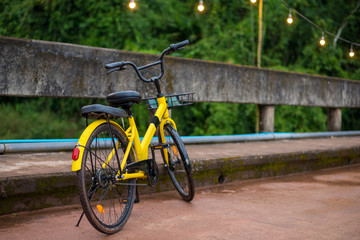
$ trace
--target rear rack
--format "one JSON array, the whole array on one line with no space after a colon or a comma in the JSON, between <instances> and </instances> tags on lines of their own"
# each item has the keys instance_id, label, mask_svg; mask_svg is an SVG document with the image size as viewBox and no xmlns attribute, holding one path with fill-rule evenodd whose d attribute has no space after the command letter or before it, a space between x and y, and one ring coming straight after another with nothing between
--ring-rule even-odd
<instances>
[{"instance_id":1,"label":"rear rack","mask_svg":"<svg viewBox=\"0 0 360 240\"><path fill-rule=\"evenodd\" d=\"M186 93L176 94L170 95L166 95L168 106L169 109L182 106L191 105L193 102L193 97L195 93L196 92L190 92ZM147 98L145 99L148 106L148 109L153 110L158 108L158 104L156 96L152 98Z\"/></svg>"}]
</instances>

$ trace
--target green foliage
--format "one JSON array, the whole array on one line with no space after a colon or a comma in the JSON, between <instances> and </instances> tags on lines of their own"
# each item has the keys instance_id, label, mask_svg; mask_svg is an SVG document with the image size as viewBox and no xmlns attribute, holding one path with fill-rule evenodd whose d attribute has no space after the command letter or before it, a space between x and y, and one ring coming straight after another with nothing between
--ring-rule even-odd
<instances>
[{"instance_id":1,"label":"green foliage","mask_svg":"<svg viewBox=\"0 0 360 240\"><path fill-rule=\"evenodd\" d=\"M342 130L346 131L347 130L360 130L360 122L359 118L360 114L360 109L343 109L342 112Z\"/></svg>"},{"instance_id":2,"label":"green foliage","mask_svg":"<svg viewBox=\"0 0 360 240\"><path fill-rule=\"evenodd\" d=\"M132 11L127 7L128 1L124 0L26 0L20 1L1 0L0 5L0 35L71 43L152 53L158 53L171 43L190 38L192 45L183 51L179 51L174 55L238 64L255 65L258 26L257 22L258 16L257 5L251 5L249 1L225 0L205 1L206 11L200 15L195 9L197 1L191 0L163 0L139 1L137 9ZM338 41L335 47L332 36L326 35L327 47L320 47L318 43L322 32L293 13L294 21L293 25L287 25L285 21L289 10L278 0L264 0L263 27L262 67L282 70L325 75L360 80L360 68L359 53L353 60L348 57L349 44ZM0 101L1 138L39 138L78 137L85 121L79 116L79 110L82 105L100 101L86 99L4 98ZM234 134L254 132L255 124L255 105L215 103L197 103L192 106L173 110L173 115L183 135ZM340 37L357 42L360 30L360 11L349 17L358 0L343 1L339 0L287 0L288 4L328 31L336 34L342 24L348 22ZM326 110L319 108L276 106L275 131L326 131ZM343 109L343 126L345 130L359 129L359 120L360 112L356 109ZM148 119L148 112L143 105L136 105L133 110L138 124L139 132L143 135ZM359 48L354 46L355 51L359 52Z\"/></svg>"},{"instance_id":3,"label":"green foliage","mask_svg":"<svg viewBox=\"0 0 360 240\"><path fill-rule=\"evenodd\" d=\"M46 1L48 0L33 0L15 1L3 0L0 4L0 27L0 34L8 36L54 41L74 43L93 46L117 48L136 51L145 50L162 50L169 44L169 40L173 42L179 41L189 37L199 28L195 25L196 19L187 17L193 14L193 4L176 1L168 1L164 0L152 1L143 1L134 12L127 8L128 1L119 0L109 0L105 1L89 0L66 1L60 0Z\"/></svg>"},{"instance_id":4,"label":"green foliage","mask_svg":"<svg viewBox=\"0 0 360 240\"><path fill-rule=\"evenodd\" d=\"M194 136L201 135L225 135L245 133L254 132L255 122L255 105L234 104L226 103L195 103L194 105L178 108L174 108L172 111L172 116L177 124L180 132L183 135L190 135Z\"/></svg>"},{"instance_id":5,"label":"green foliage","mask_svg":"<svg viewBox=\"0 0 360 240\"><path fill-rule=\"evenodd\" d=\"M149 110L147 109L147 105L144 103L140 104L136 104L132 107L132 111L134 116L134 118L137 124L138 131L140 136L143 136L145 133L147 129L149 122Z\"/></svg>"},{"instance_id":6,"label":"green foliage","mask_svg":"<svg viewBox=\"0 0 360 240\"><path fill-rule=\"evenodd\" d=\"M167 47L170 43L190 38L193 46L177 54L182 56L249 65L254 65L256 52L255 43L257 39L257 5L251 5L249 1L221 0L206 1L206 11L200 14L195 11L196 1L190 0L181 1L173 0L164 0L142 1L138 3L138 7L132 11L127 7L128 1L118 0L107 0L103 1L89 0L78 0L74 1L64 0L30 0L18 1L2 0L0 6L0 35L73 43L86 45L156 53ZM319 47L318 42L321 35L321 30L315 28L294 13L295 22L291 25L284 24L289 10L278 0L269 0L264 2L263 28L264 36L262 50L262 67L282 66L288 69L295 69L299 68L325 75L350 78L360 80L359 57L350 60L347 55L350 45L339 40L334 48L332 36L326 35L327 43L325 48ZM298 10L317 24L335 34L344 21L348 23L342 32L342 37L355 41L360 29L360 10L352 16L348 16L358 1L350 0L345 4L340 0L332 0L325 3L320 0L289 0L289 5Z\"/></svg>"},{"instance_id":7,"label":"green foliage","mask_svg":"<svg viewBox=\"0 0 360 240\"><path fill-rule=\"evenodd\" d=\"M274 126L275 132L318 132L327 131L327 110L317 107L288 106L276 106L275 111L275 122Z\"/></svg>"},{"instance_id":8,"label":"green foliage","mask_svg":"<svg viewBox=\"0 0 360 240\"><path fill-rule=\"evenodd\" d=\"M0 120L1 124L0 133L0 139L32 139L55 138L78 138L85 125L85 121L80 121L79 107L75 113L70 110L82 102L71 99L64 101L54 99L40 98L36 99L16 98L1 98L0 111Z\"/></svg>"}]
</instances>

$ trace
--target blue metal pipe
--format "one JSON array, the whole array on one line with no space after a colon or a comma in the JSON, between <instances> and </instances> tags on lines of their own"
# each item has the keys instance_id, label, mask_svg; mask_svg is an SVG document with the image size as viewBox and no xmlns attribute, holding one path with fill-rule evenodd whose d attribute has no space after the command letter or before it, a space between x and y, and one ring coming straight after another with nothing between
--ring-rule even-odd
<instances>
[{"instance_id":1,"label":"blue metal pipe","mask_svg":"<svg viewBox=\"0 0 360 240\"><path fill-rule=\"evenodd\" d=\"M248 134L233 135L213 136L194 136L182 137L183 142L186 144L195 144L199 143L203 144L208 143L215 143L232 142L255 141L273 140L288 139L314 138L331 137L359 136L360 135L360 131L340 131L338 132L322 132L300 133L270 133Z\"/></svg>"},{"instance_id":2,"label":"blue metal pipe","mask_svg":"<svg viewBox=\"0 0 360 240\"><path fill-rule=\"evenodd\" d=\"M341 131L339 132L323 132L301 133L267 133L251 134L229 135L205 136L183 136L182 139L185 144L198 144L221 143L255 141L277 140L284 139L318 138L327 137L335 137L356 136L360 136L360 131ZM63 151L71 151L75 146L78 140L79 139L23 139L21 140L0 140L0 154L9 153L32 152L40 152ZM151 143L156 144L158 139L154 137Z\"/></svg>"}]
</instances>

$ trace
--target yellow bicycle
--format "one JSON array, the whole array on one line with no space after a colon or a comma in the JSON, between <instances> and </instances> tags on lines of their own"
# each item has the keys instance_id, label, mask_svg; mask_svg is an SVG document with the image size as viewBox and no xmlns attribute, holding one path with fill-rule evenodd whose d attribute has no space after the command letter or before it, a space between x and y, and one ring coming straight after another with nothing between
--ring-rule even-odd
<instances>
[{"instance_id":1,"label":"yellow bicycle","mask_svg":"<svg viewBox=\"0 0 360 240\"><path fill-rule=\"evenodd\" d=\"M159 173L154 151L160 150L165 166L176 189L182 198L186 201L191 201L194 197L195 192L191 169L190 161L183 143L177 131L175 122L170 118L168 109L173 106L182 105L182 99L192 97L193 93L165 96L161 91L159 80L164 76L164 56L184 48L190 42L188 40L175 44L171 44L169 48L163 51L159 59L150 64L138 67L133 62L117 62L104 65L108 73L126 69L125 66L131 66L142 81L154 83L158 92L156 98L148 99L149 107L157 110L141 142L131 108L136 103L141 103L142 99L140 93L133 91L124 91L112 93L107 96L109 106L97 104L85 106L81 109L81 114L88 119L97 119L85 129L73 151L72 171L77 172L80 201L83 208L83 213L79 220L78 225L84 213L92 226L101 232L111 234L118 232L126 223L131 213L135 199L135 194L138 200L137 187L137 179L147 179L149 185L155 186L159 179ZM152 67L160 64L160 75L148 79L143 77L141 70ZM118 118L127 118L130 126L125 130L113 120ZM152 137L158 132L158 143L151 144ZM151 158L149 158L149 150L151 150Z\"/></svg>"}]
</instances>

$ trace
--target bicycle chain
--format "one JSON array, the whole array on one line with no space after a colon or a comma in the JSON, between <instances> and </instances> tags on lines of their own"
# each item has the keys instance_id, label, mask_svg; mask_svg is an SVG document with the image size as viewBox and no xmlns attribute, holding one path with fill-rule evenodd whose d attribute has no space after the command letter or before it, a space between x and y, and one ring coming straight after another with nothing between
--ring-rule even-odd
<instances>
[{"instance_id":1,"label":"bicycle chain","mask_svg":"<svg viewBox=\"0 0 360 240\"><path fill-rule=\"evenodd\" d=\"M129 183L115 183L115 185L120 185L135 186L147 186L151 184L143 184Z\"/></svg>"}]
</instances>

